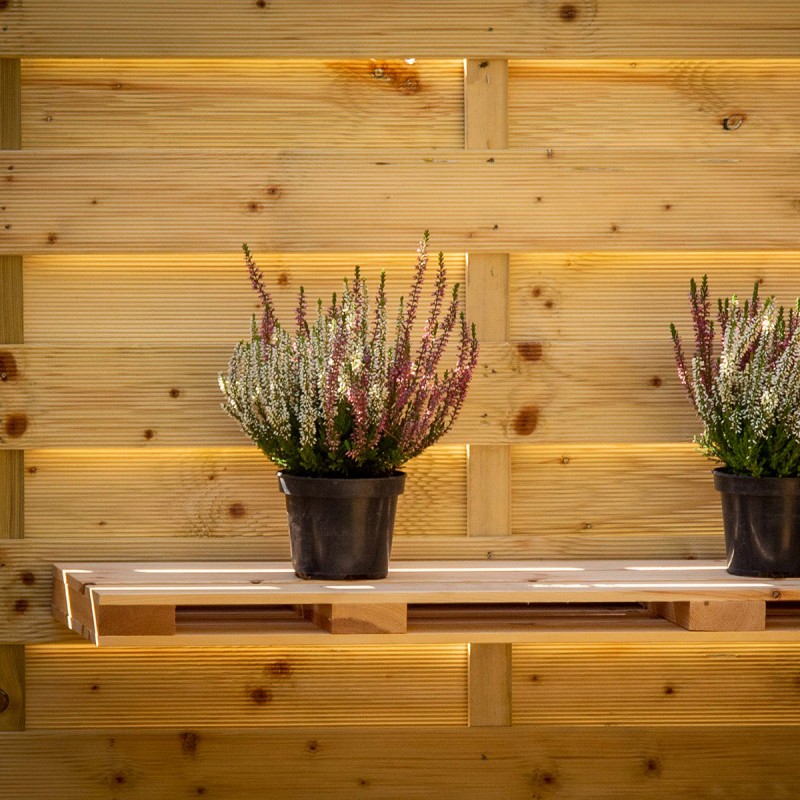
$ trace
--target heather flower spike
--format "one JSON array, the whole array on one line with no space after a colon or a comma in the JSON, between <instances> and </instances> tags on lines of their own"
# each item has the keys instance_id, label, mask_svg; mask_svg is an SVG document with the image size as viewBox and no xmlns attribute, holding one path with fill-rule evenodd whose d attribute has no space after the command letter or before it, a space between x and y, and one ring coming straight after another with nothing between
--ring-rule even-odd
<instances>
[{"instance_id":1,"label":"heather flower spike","mask_svg":"<svg viewBox=\"0 0 800 800\"><path fill-rule=\"evenodd\" d=\"M800 477L800 316L800 298L787 314L783 307L777 307L773 296L761 301L757 282L750 298L742 303L736 295L717 302L718 340L711 319L707 279L704 275L699 291L693 279L690 285L690 301L695 339L695 351L689 364L681 339L673 323L671 329L678 375L704 425L703 434L695 440L707 456L720 461L735 473L757 477Z\"/></svg>"},{"instance_id":2,"label":"heather flower spike","mask_svg":"<svg viewBox=\"0 0 800 800\"><path fill-rule=\"evenodd\" d=\"M371 306L367 285L356 266L352 281L345 280L341 296L334 295L327 309L318 300L316 321L309 320L306 296L301 287L295 314L294 336L279 324L263 275L245 244L243 248L251 284L262 304L260 325L253 321L250 339L237 344L227 372L218 377L225 397L223 408L238 421L247 435L278 465L293 475L325 477L378 477L392 474L409 459L421 453L451 428L462 406L477 362L478 344L475 329L466 323L456 284L447 304L448 287L444 259L439 253L433 291L418 346L412 347L415 324L421 307L428 259L428 231L419 244L411 289L406 300L400 299L392 344L387 341L388 317L384 273ZM459 339L453 364L440 375L439 366L454 335Z\"/></svg>"}]
</instances>

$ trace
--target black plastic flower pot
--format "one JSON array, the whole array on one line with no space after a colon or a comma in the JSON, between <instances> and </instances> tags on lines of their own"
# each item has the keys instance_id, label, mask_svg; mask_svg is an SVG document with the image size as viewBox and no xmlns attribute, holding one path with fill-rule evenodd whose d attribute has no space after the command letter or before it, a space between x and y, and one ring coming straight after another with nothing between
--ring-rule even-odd
<instances>
[{"instance_id":1,"label":"black plastic flower pot","mask_svg":"<svg viewBox=\"0 0 800 800\"><path fill-rule=\"evenodd\" d=\"M714 469L714 482L721 495L728 567L728 572L735 575L770 578L800 577L800 478L758 478L734 474L724 469Z\"/></svg>"},{"instance_id":2,"label":"black plastic flower pot","mask_svg":"<svg viewBox=\"0 0 800 800\"><path fill-rule=\"evenodd\" d=\"M383 478L347 479L300 477L278 472L279 487L286 497L292 559L296 575L306 579L345 580L386 578L388 571L397 501L404 489L405 473L399 473Z\"/></svg>"}]
</instances>

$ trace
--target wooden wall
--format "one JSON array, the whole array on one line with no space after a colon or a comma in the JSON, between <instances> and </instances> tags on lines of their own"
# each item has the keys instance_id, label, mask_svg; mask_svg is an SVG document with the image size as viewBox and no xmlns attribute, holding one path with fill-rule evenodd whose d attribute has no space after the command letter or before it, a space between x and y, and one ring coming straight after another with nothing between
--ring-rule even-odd
<instances>
[{"instance_id":1,"label":"wooden wall","mask_svg":"<svg viewBox=\"0 0 800 800\"><path fill-rule=\"evenodd\" d=\"M311 295L332 291L356 261L371 279L386 266L393 297L408 283L416 240L427 227L459 280L484 345L471 397L452 435L411 464L394 547L396 558L713 557L723 555L718 505L705 463L689 443L698 428L674 374L667 324L688 325L685 295L689 276L707 273L715 292L747 291L755 280L787 302L800 292L800 5L794 0L510 0L410 0L406 3L171 0L7 0L0 4L0 378L0 797L16 798L367 797L561 798L792 797L800 774L792 743L800 731L800 650L790 644L476 646L95 650L50 619L49 566L55 559L262 559L288 556L285 520L271 468L220 410L216 378L255 305L236 251L247 240L256 252L285 311L302 283Z\"/></svg>"}]
</instances>

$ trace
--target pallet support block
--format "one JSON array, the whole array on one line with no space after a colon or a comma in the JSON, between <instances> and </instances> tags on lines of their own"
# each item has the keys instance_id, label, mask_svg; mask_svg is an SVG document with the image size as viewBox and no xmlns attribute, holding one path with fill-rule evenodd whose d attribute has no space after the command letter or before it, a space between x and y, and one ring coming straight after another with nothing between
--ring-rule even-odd
<instances>
[{"instance_id":1,"label":"pallet support block","mask_svg":"<svg viewBox=\"0 0 800 800\"><path fill-rule=\"evenodd\" d=\"M697 631L758 631L765 630L766 620L766 601L750 600L697 600L695 601L663 602L653 602L648 605L654 615L664 617L675 624L687 629Z\"/></svg>"},{"instance_id":2,"label":"pallet support block","mask_svg":"<svg viewBox=\"0 0 800 800\"><path fill-rule=\"evenodd\" d=\"M136 606L97 606L97 632L99 637L106 636L135 636L139 635L158 636L170 636L176 634L175 606Z\"/></svg>"},{"instance_id":3,"label":"pallet support block","mask_svg":"<svg viewBox=\"0 0 800 800\"><path fill-rule=\"evenodd\" d=\"M386 633L405 633L407 629L407 605L402 603L389 603L372 605L352 604L315 604L303 607L303 614L317 626L333 634Z\"/></svg>"}]
</instances>

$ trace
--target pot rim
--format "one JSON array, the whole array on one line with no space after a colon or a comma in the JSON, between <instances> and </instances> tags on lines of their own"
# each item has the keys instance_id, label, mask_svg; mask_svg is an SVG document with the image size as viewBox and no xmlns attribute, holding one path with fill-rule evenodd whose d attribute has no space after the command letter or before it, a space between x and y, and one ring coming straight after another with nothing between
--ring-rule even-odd
<instances>
[{"instance_id":1,"label":"pot rim","mask_svg":"<svg viewBox=\"0 0 800 800\"><path fill-rule=\"evenodd\" d=\"M287 495L298 496L344 498L379 497L390 497L399 495L404 492L406 473L398 471L391 475L373 478L336 478L295 476L280 470L277 474L280 491Z\"/></svg>"},{"instance_id":2,"label":"pot rim","mask_svg":"<svg viewBox=\"0 0 800 800\"><path fill-rule=\"evenodd\" d=\"M727 467L718 467L713 470L714 484L718 491L731 494L759 496L783 496L800 495L800 477L756 477L749 475L741 475L733 472Z\"/></svg>"}]
</instances>

